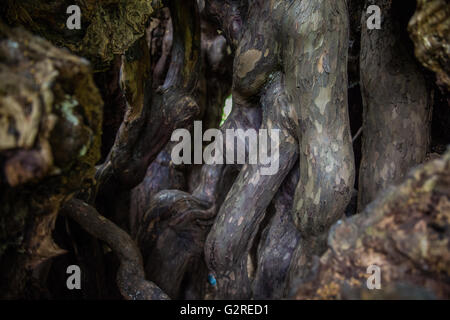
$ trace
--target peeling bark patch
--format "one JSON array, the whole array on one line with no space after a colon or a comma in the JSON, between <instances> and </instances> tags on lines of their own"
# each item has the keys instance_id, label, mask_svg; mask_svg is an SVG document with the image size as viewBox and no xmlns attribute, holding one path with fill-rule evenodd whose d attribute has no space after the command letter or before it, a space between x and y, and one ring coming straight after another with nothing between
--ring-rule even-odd
<instances>
[{"instance_id":1,"label":"peeling bark patch","mask_svg":"<svg viewBox=\"0 0 450 320\"><path fill-rule=\"evenodd\" d=\"M314 202L315 205L319 205L320 201L321 194L321 190L320 187L315 197Z\"/></svg>"},{"instance_id":2,"label":"peeling bark patch","mask_svg":"<svg viewBox=\"0 0 450 320\"><path fill-rule=\"evenodd\" d=\"M243 78L251 71L254 69L258 61L260 60L262 55L261 51L255 49L251 49L242 54L239 58L236 72L237 72L238 77Z\"/></svg>"},{"instance_id":3,"label":"peeling bark patch","mask_svg":"<svg viewBox=\"0 0 450 320\"><path fill-rule=\"evenodd\" d=\"M331 100L331 89L326 87L325 88L321 88L317 97L315 100L315 103L319 110L322 115L326 112L325 111L327 105Z\"/></svg>"},{"instance_id":4,"label":"peeling bark patch","mask_svg":"<svg viewBox=\"0 0 450 320\"><path fill-rule=\"evenodd\" d=\"M330 69L329 65L328 60L327 52L325 52L320 56L319 61L317 67L317 69L319 73L323 73L324 72L329 73Z\"/></svg>"}]
</instances>

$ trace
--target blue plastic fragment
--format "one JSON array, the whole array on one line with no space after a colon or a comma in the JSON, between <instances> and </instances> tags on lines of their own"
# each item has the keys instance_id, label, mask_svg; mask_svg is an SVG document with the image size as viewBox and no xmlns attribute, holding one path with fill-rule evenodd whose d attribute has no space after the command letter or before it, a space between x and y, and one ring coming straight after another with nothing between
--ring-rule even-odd
<instances>
[{"instance_id":1,"label":"blue plastic fragment","mask_svg":"<svg viewBox=\"0 0 450 320\"><path fill-rule=\"evenodd\" d=\"M213 286L215 286L217 283L216 278L211 274L209 274L208 277L208 282Z\"/></svg>"}]
</instances>

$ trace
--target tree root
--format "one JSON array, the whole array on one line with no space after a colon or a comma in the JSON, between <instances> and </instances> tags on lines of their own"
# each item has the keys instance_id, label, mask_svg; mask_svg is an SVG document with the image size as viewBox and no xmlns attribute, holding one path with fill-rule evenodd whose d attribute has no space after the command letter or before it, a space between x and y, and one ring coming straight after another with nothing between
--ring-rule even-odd
<instances>
[{"instance_id":1,"label":"tree root","mask_svg":"<svg viewBox=\"0 0 450 320\"><path fill-rule=\"evenodd\" d=\"M158 287L152 282L145 280L145 274L143 266L142 257L137 246L128 234L113 223L98 213L96 209L82 201L77 199L72 199L63 206L61 213L67 215L78 223L88 232L95 237L107 243L116 254L120 261L120 266L117 275L117 284L121 293L125 299L134 300L166 300L170 298Z\"/></svg>"},{"instance_id":2,"label":"tree root","mask_svg":"<svg viewBox=\"0 0 450 320\"><path fill-rule=\"evenodd\" d=\"M275 73L271 82L261 100L262 111L264 115L261 128L270 130L275 129L280 130L280 140L278 145L268 148L273 160L279 151L279 165L277 173L273 175L261 175L261 169L266 166L261 164L253 165L246 164L242 168L224 202L221 206L214 224L209 234L205 247L205 254L209 269L216 277L218 287L217 298L250 298L252 294L251 283L253 275L248 272L247 263L251 248L265 214L267 208L278 189L293 166L297 158L297 144L293 136L295 132L295 127L287 115L292 114L292 106L285 95L283 78L280 73Z\"/></svg>"},{"instance_id":3,"label":"tree root","mask_svg":"<svg viewBox=\"0 0 450 320\"><path fill-rule=\"evenodd\" d=\"M203 248L206 237L215 215L215 209L205 202L197 199L188 193L176 190L165 190L158 193L153 197L143 218L140 222L137 237L137 242L143 253L146 273L149 279L154 281L173 298L185 298L182 294L181 287L187 276L195 278L192 283L184 283L187 285L200 286L196 292L192 292L194 298L202 298L202 287L206 282L206 267L199 264L203 261ZM191 269L195 266L196 270Z\"/></svg>"}]
</instances>

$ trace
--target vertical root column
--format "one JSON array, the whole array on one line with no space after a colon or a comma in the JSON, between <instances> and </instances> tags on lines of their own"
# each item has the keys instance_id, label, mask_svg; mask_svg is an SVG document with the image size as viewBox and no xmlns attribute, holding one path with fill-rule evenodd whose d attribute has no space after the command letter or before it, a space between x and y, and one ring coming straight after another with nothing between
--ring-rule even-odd
<instances>
[{"instance_id":1,"label":"vertical root column","mask_svg":"<svg viewBox=\"0 0 450 320\"><path fill-rule=\"evenodd\" d=\"M288 24L292 26L293 47L286 48L283 55L287 65L292 67L286 70L288 92L294 99L299 122L298 135L300 151L300 179L296 191L292 210L295 223L300 232L301 238L291 263L289 286L293 287L311 271L313 258L322 254L326 248L326 240L329 229L343 214L350 199L354 181L355 172L348 111L347 88L347 66L349 27L347 9L345 1L338 1L317 3L313 1L297 3L299 13L290 15Z\"/></svg>"},{"instance_id":2,"label":"vertical root column","mask_svg":"<svg viewBox=\"0 0 450 320\"><path fill-rule=\"evenodd\" d=\"M252 277L249 273L247 262L253 243L268 206L297 159L298 152L297 142L293 136L295 129L289 118L292 113L292 108L284 92L283 81L280 75L276 75L271 85L267 90L261 101L264 115L262 129L276 129L280 130L279 146L270 146L268 152L273 160L277 157L276 151L279 155L279 168L273 175L263 175L261 169L267 166L260 164L252 165L248 164L244 165L238 177L232 187L220 209L213 226L208 236L205 247L205 254L210 271L215 275L217 282L217 298L248 299L252 297Z\"/></svg>"},{"instance_id":3,"label":"vertical root column","mask_svg":"<svg viewBox=\"0 0 450 320\"><path fill-rule=\"evenodd\" d=\"M406 32L406 27L399 24L400 17L394 14L391 1L380 0L376 3L383 8L383 23L380 30L368 30L364 16L362 20L361 66L361 85L364 110L363 117L364 125L362 151L362 158L359 181L358 211L362 211L367 204L374 200L377 194L391 184L399 182L405 175L409 169L422 162L425 158L429 142L430 128L430 96L427 90L425 80L412 54L413 50Z\"/></svg>"}]
</instances>

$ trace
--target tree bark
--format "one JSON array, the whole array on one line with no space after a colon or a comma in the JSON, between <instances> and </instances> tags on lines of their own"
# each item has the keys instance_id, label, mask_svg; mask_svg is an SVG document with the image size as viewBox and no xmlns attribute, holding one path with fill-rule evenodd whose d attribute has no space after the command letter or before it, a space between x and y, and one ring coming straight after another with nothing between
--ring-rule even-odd
<instances>
[{"instance_id":1,"label":"tree bark","mask_svg":"<svg viewBox=\"0 0 450 320\"><path fill-rule=\"evenodd\" d=\"M347 51L349 28L347 7L343 0L317 5L312 2L298 2L299 16L286 20L288 25L293 26L290 34L295 40L292 46L283 53L286 64L288 94L294 99L299 125L297 131L300 149L300 179L297 187L292 210L295 223L300 232L301 239L296 249L290 271L290 286L295 286L295 279L305 277L309 270L305 263L314 255L321 255L326 249L326 238L329 229L344 213L346 207L350 200L355 174L353 153L350 132L347 98ZM302 54L292 54L293 50Z\"/></svg>"},{"instance_id":2,"label":"tree bark","mask_svg":"<svg viewBox=\"0 0 450 320\"><path fill-rule=\"evenodd\" d=\"M145 275L141 255L138 248L129 235L111 222L99 214L95 209L79 199L74 199L67 202L62 208L61 213L67 215L78 223L92 235L106 242L118 256L120 260L120 265L117 276L117 282L120 290L125 299L134 300L167 300L168 296L159 288L151 282L145 280Z\"/></svg>"},{"instance_id":3,"label":"tree bark","mask_svg":"<svg viewBox=\"0 0 450 320\"><path fill-rule=\"evenodd\" d=\"M409 22L408 30L415 45L415 55L423 65L436 73L438 83L448 91L450 90L450 73L449 64L450 50L447 45L450 40L450 35L449 31L450 25L448 21L450 14L450 2L443 0L436 0L432 1L418 0L417 8L416 12Z\"/></svg>"},{"instance_id":4,"label":"tree bark","mask_svg":"<svg viewBox=\"0 0 450 320\"><path fill-rule=\"evenodd\" d=\"M0 23L0 151L2 178L0 182L1 194L1 210L0 260L2 296L8 298L19 297L23 292L31 269L35 268L38 264L64 252L53 242L52 231L61 204L76 191L89 190L93 183L94 165L99 159L102 113L102 99L94 83L90 66L85 60L54 47L45 40L33 36L21 29L11 29Z\"/></svg>"},{"instance_id":5,"label":"tree bark","mask_svg":"<svg viewBox=\"0 0 450 320\"><path fill-rule=\"evenodd\" d=\"M330 248L320 259L316 257L315 261L311 263L314 275L304 281L296 295L297 299L436 299L448 298L450 291L449 281L450 269L450 257L448 245L450 213L450 151L442 157L427 163L411 171L400 185L387 189L359 215L339 222L333 227L328 240ZM369 265L378 265L381 270L381 282L382 290L369 290L366 283L371 274L366 273Z\"/></svg>"},{"instance_id":6,"label":"tree bark","mask_svg":"<svg viewBox=\"0 0 450 320\"><path fill-rule=\"evenodd\" d=\"M370 1L380 6L383 13L383 22L380 29L368 30L365 14L362 19L361 68L361 86L364 110L363 117L363 133L362 158L359 179L358 211L362 211L366 205L376 198L377 194L391 184L400 182L409 169L424 161L429 146L431 115L431 98L423 74L413 56L405 25L402 25L401 17L392 1Z\"/></svg>"},{"instance_id":7,"label":"tree bark","mask_svg":"<svg viewBox=\"0 0 450 320\"><path fill-rule=\"evenodd\" d=\"M411 297L440 298L449 296L448 258L449 154L420 168L404 179L408 170L426 159L439 158L448 143L447 32L448 0L418 1L417 11L407 28L415 7L390 0L345 1L283 0L201 0L131 1L58 0L38 5L32 0L6 1L0 16L8 25L20 25L70 51L58 49L41 39L0 24L0 296L10 298L19 297L175 299L380 298L365 287L368 263L381 266L383 297ZM238 143L243 143L246 164L235 164L238 151L232 149L234 164L226 157L230 141L223 141L223 165L173 164L171 156L175 143L169 141L174 130L183 127L192 133L194 122L201 120L203 130L219 127L224 137L229 129L236 130ZM246 130L269 130L268 151L276 170L267 175L268 165L247 163L262 147L261 136L255 149L246 136ZM83 291L66 290L64 267L77 263L83 270ZM382 29L367 30L365 7L374 4L382 8ZM74 3L82 10L82 30L66 29L67 8ZM223 105L232 93L232 111L221 127ZM437 86L431 73L417 65L407 30L414 41L416 57L425 67L437 73Z\"/></svg>"}]
</instances>

